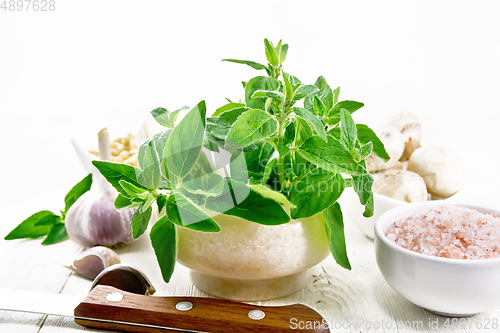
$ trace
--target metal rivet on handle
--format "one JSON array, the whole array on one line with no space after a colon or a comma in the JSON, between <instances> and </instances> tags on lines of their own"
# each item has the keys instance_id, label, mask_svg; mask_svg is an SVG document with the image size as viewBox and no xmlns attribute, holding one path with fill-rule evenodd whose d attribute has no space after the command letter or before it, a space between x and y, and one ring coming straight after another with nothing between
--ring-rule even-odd
<instances>
[{"instance_id":1,"label":"metal rivet on handle","mask_svg":"<svg viewBox=\"0 0 500 333\"><path fill-rule=\"evenodd\" d=\"M177 303L176 306L175 306L177 310L182 311L187 311L192 309L193 308L193 304L191 302L187 301L184 301Z\"/></svg>"},{"instance_id":2,"label":"metal rivet on handle","mask_svg":"<svg viewBox=\"0 0 500 333\"><path fill-rule=\"evenodd\" d=\"M253 319L254 320L260 320L264 318L265 317L265 313L263 311L259 310L253 310L248 313L249 318Z\"/></svg>"},{"instance_id":3,"label":"metal rivet on handle","mask_svg":"<svg viewBox=\"0 0 500 333\"><path fill-rule=\"evenodd\" d=\"M124 296L120 293L113 293L106 296L106 300L110 301L111 302L116 302L122 300Z\"/></svg>"}]
</instances>

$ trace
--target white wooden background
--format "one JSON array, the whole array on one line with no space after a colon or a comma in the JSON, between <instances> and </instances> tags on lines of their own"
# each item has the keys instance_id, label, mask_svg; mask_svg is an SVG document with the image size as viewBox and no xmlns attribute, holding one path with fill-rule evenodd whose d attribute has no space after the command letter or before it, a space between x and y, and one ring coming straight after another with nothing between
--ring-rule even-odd
<instances>
[{"instance_id":1,"label":"white wooden background","mask_svg":"<svg viewBox=\"0 0 500 333\"><path fill-rule=\"evenodd\" d=\"M134 131L150 110L159 106L174 108L187 104L193 106L204 98L211 112L224 103L224 97L238 99L242 97L241 81L256 75L251 68L220 62L224 58L240 58L265 62L262 40L266 37L274 41L283 38L290 46L286 69L306 82L314 82L317 76L324 75L333 87L341 85L341 98L362 101L367 105L355 115L357 121L383 122L389 113L404 110L416 113L423 121L423 144L446 146L460 154L466 168L466 183L459 197L468 202L499 206L498 143L500 72L499 5L497 1L441 1L429 2L405 1L309 1L256 1L241 3L230 1L90 1L81 2L56 0L55 12L0 12L0 141L3 145L0 179L1 212L0 225L0 287L5 288L85 295L91 283L72 274L59 264L68 263L81 249L70 241L44 248L38 240L4 241L3 237L16 225L34 212L44 209L57 211L63 208L63 198L67 190L85 175L71 148L69 137L91 144L100 128L109 126L113 137ZM263 303L273 305L299 302L311 306L346 332L391 331L458 332L464 329L444 326L446 318L436 316L402 299L385 283L376 266L372 241L364 237L346 216L348 251L353 269L349 272L338 267L331 257L316 267L306 288L291 297ZM132 245L119 250L122 262L137 266L149 276L160 295L205 295L192 287L186 270L178 265L171 283L162 283L148 239L144 238ZM83 329L68 321L58 318L0 312L0 332L69 332ZM500 318L500 308L466 319L468 332L489 332L495 329L478 329L478 323ZM421 321L425 329L394 329L397 322ZM393 329L370 329L367 322L385 324ZM428 325L437 320L438 329L429 329Z\"/></svg>"}]
</instances>

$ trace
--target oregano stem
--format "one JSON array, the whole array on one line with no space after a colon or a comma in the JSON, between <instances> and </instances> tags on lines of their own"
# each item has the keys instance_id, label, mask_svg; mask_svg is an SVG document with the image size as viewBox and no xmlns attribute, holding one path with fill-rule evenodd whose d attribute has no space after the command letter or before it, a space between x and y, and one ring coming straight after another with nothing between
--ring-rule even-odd
<instances>
[{"instance_id":1,"label":"oregano stem","mask_svg":"<svg viewBox=\"0 0 500 333\"><path fill-rule=\"evenodd\" d=\"M278 159L277 160L277 166L280 183L280 187L282 193L283 192L284 184L285 184L284 165L283 156L279 155Z\"/></svg>"},{"instance_id":2,"label":"oregano stem","mask_svg":"<svg viewBox=\"0 0 500 333\"><path fill-rule=\"evenodd\" d=\"M284 139L285 125L287 117L286 108L284 104L282 107L282 111L278 117L277 118L279 124L278 131L278 143L280 144L284 144ZM285 185L285 172L283 156L280 153L279 156L277 160L277 165L278 173L281 187L281 191L282 193Z\"/></svg>"},{"instance_id":3,"label":"oregano stem","mask_svg":"<svg viewBox=\"0 0 500 333\"><path fill-rule=\"evenodd\" d=\"M182 185L182 180L180 176L177 177L176 185L176 189L179 189Z\"/></svg>"}]
</instances>

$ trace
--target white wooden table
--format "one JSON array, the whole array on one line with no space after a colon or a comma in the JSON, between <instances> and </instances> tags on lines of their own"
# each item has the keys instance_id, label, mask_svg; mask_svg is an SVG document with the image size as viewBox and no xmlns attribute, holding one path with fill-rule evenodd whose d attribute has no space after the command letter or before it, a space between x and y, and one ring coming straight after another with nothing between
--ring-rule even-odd
<instances>
[{"instance_id":1,"label":"white wooden table","mask_svg":"<svg viewBox=\"0 0 500 333\"><path fill-rule=\"evenodd\" d=\"M305 304L315 309L329 321L333 332L370 332L374 331L389 332L458 332L463 330L457 324L465 326L468 332L480 332L493 331L492 320L500 317L500 308L468 318L456 319L438 316L414 305L395 293L386 283L379 271L374 258L374 242L362 235L356 227L347 223L346 228L352 271L347 271L337 266L331 256L313 269L307 286L296 294L276 300L257 303L264 305L282 305L296 303ZM0 261L2 265L1 285L8 288L67 294L84 294L90 289L91 281L77 276L61 266L58 262L68 262L81 249L70 241L50 247L41 247L38 241L1 241L0 246ZM189 271L179 264L170 283L166 284L162 281L153 251L148 238L143 237L131 245L116 249L124 263L137 267L144 271L157 289L156 295L210 296L194 288L189 278ZM66 318L28 314L0 312L0 332L72 332L87 330ZM489 324L491 329L483 329Z\"/></svg>"},{"instance_id":2,"label":"white wooden table","mask_svg":"<svg viewBox=\"0 0 500 333\"><path fill-rule=\"evenodd\" d=\"M0 177L0 288L71 294L86 294L92 282L74 275L60 264L69 262L82 249L70 241L48 247L40 246L41 240L4 241L3 237L15 226L34 212L45 209L57 211L63 208L64 194L85 174L72 150L69 137L92 141L100 127L109 127L113 137L135 130L150 110L160 106L174 108L187 104L193 106L205 98L210 113L225 103L224 96L237 100L243 93L239 82L258 74L249 68L219 61L224 58L239 58L265 62L262 40L266 37L276 41L282 38L291 45L285 69L308 83L313 83L318 75L324 75L333 87L341 85L341 98L362 101L367 105L354 115L358 122L384 118L388 113L404 110L416 113L423 122L423 144L445 146L459 153L466 167L466 183L460 195L464 201L500 207L498 140L500 75L499 6L497 1L466 2L444 1L428 3L392 1L312 1L309 7L302 2L257 1L238 3L230 1L136 2L91 0L83 2L56 0L56 11L43 13L30 11L16 12L0 11ZM303 303L315 309L331 321L334 332L463 332L463 328L412 304L396 294L384 281L375 263L373 242L362 235L346 216L348 252L353 269L349 272L336 265L331 257L315 267L306 288L289 297L262 303L271 305ZM187 269L178 265L170 284L163 283L148 238L144 237L132 245L118 250L123 263L137 266L149 276L160 295L208 296L192 286ZM84 329L66 319L26 314L0 312L0 332L76 332ZM493 332L492 321L500 318L500 308L463 320L467 332Z\"/></svg>"}]
</instances>

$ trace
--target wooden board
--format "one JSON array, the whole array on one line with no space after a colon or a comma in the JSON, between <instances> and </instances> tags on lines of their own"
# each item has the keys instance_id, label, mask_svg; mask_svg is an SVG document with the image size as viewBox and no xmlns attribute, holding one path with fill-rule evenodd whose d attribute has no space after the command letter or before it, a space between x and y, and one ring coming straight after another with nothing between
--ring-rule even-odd
<instances>
[{"instance_id":1,"label":"wooden board","mask_svg":"<svg viewBox=\"0 0 500 333\"><path fill-rule=\"evenodd\" d=\"M328 321L335 332L367 332L385 325L386 329L411 326L414 332L435 332L436 324L440 332L459 332L463 326L470 332L484 332L484 325L493 326L492 318L500 318L500 309L455 321L431 313L407 301L395 293L386 283L380 273L374 259L373 241L363 236L356 227L348 224L346 228L352 271L345 270L336 264L331 256L313 269L307 286L296 294L276 300L253 303L261 305L285 305L297 303L304 304L316 310ZM180 265L176 265L176 270L169 285L163 282L148 238L144 237L134 243L117 249L123 262L140 268L151 280L158 292L154 295L189 296L210 296L195 288L190 281L188 269ZM80 277L55 264L49 264L52 260L42 260L37 257L39 261L30 266L30 272L12 272L12 277L2 274L1 279L19 288L68 294L86 294L91 285L91 281ZM65 318L47 317L25 314L14 314L5 312L0 314L0 331L30 332L50 333L88 330ZM5 244L10 244L10 251L25 252L27 256L31 251L49 253L55 257L65 252L69 258L72 251L77 252L80 248L69 242L58 245L58 249L42 248L34 242L22 241L17 243L0 242L5 261ZM15 283L17 277L23 276L23 283Z\"/></svg>"}]
</instances>

